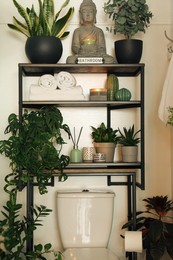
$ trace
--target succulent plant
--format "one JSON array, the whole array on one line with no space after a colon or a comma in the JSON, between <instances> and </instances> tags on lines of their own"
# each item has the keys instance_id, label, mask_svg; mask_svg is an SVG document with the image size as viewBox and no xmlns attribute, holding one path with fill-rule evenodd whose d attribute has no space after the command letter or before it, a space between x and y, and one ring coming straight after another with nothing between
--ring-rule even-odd
<instances>
[{"instance_id":1,"label":"succulent plant","mask_svg":"<svg viewBox=\"0 0 173 260\"><path fill-rule=\"evenodd\" d=\"M118 130L120 134L119 141L119 143L125 146L135 146L140 142L140 138L136 136L138 135L137 134L142 130L139 130L135 132L134 126L133 124L131 128L130 126L128 130L126 127L123 127L124 134L119 128Z\"/></svg>"},{"instance_id":2,"label":"succulent plant","mask_svg":"<svg viewBox=\"0 0 173 260\"><path fill-rule=\"evenodd\" d=\"M112 142L117 143L118 141L118 135L117 137L118 130L114 130L110 127L107 128L103 122L102 122L98 128L96 128L92 126L91 125L92 130L93 130L91 134L92 138L94 141L95 142Z\"/></svg>"}]
</instances>

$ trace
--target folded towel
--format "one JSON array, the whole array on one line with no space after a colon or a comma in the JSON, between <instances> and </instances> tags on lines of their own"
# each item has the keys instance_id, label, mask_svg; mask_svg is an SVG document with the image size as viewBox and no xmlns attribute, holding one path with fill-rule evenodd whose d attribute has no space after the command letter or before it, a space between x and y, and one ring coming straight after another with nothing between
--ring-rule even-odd
<instances>
[{"instance_id":1,"label":"folded towel","mask_svg":"<svg viewBox=\"0 0 173 260\"><path fill-rule=\"evenodd\" d=\"M57 81L58 88L62 90L66 90L68 91L70 89L75 87L76 85L76 80L73 75L68 72L62 71L57 74L55 74L55 77Z\"/></svg>"},{"instance_id":2,"label":"folded towel","mask_svg":"<svg viewBox=\"0 0 173 260\"><path fill-rule=\"evenodd\" d=\"M39 78L38 85L43 88L51 89L53 90L57 88L57 82L55 78L55 77L50 74L46 74L44 75Z\"/></svg>"},{"instance_id":3,"label":"folded towel","mask_svg":"<svg viewBox=\"0 0 173 260\"><path fill-rule=\"evenodd\" d=\"M31 84L33 85L30 86L30 91L29 96L30 100L39 100L37 101L44 100L42 101L50 100L54 100L60 101L65 100L72 101L79 100L83 100L85 99L85 95L84 97L82 89L80 86L77 86L73 89L68 91L64 91L57 89L53 90L44 88L39 87L41 86Z\"/></svg>"},{"instance_id":4,"label":"folded towel","mask_svg":"<svg viewBox=\"0 0 173 260\"><path fill-rule=\"evenodd\" d=\"M161 99L158 112L159 117L165 124L167 123L168 115L168 107L171 106L173 107L173 55L172 55L168 68L168 69L165 80L163 87Z\"/></svg>"}]
</instances>

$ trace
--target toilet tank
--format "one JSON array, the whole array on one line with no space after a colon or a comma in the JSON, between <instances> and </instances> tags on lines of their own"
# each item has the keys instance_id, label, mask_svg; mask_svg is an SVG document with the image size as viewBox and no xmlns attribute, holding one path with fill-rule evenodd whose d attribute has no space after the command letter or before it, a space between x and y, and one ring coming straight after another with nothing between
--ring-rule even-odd
<instances>
[{"instance_id":1,"label":"toilet tank","mask_svg":"<svg viewBox=\"0 0 173 260\"><path fill-rule=\"evenodd\" d=\"M57 192L57 218L61 237L64 248L77 247L106 247L108 242L112 224L113 216L114 198L115 194L112 192L92 192L85 191L81 192Z\"/></svg>"}]
</instances>

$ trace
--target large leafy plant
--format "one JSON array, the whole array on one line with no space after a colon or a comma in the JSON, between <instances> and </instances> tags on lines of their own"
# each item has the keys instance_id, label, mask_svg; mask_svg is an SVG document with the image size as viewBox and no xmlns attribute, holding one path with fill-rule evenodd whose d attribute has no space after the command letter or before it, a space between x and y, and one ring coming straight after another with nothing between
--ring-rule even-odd
<instances>
[{"instance_id":1,"label":"large leafy plant","mask_svg":"<svg viewBox=\"0 0 173 260\"><path fill-rule=\"evenodd\" d=\"M107 27L106 29L110 32L123 34L126 38L130 38L136 34L140 31L145 33L146 28L148 28L151 19L153 15L152 14L149 10L149 8L147 4L146 5L146 0L109 0L108 2L104 3L104 11L108 16L110 19L114 21L114 26Z\"/></svg>"},{"instance_id":2,"label":"large leafy plant","mask_svg":"<svg viewBox=\"0 0 173 260\"><path fill-rule=\"evenodd\" d=\"M142 230L143 242L143 248L146 249L146 259L149 260L161 259L166 250L172 260L173 256L173 226L172 217L166 214L173 210L173 201L168 199L168 196L155 196L150 198L144 199L146 203L146 211L137 212L136 229L138 230ZM133 224L133 220L132 219L121 228L131 228ZM166 219L171 220L171 222L166 220Z\"/></svg>"},{"instance_id":3,"label":"large leafy plant","mask_svg":"<svg viewBox=\"0 0 173 260\"><path fill-rule=\"evenodd\" d=\"M31 209L32 214L27 217L21 216L22 204L17 203L18 187L18 181L12 172L5 177L5 181L6 183L4 187L5 192L9 195L9 199L3 207L3 210L1 211L3 218L0 222L0 260L17 260L32 259L32 260L36 259L40 259L44 260L46 253L54 253L54 254L56 260L61 260L61 252L54 252L50 243L45 244L44 246L41 244L34 245L33 250L27 252L25 246L26 241L31 237L34 231L40 226L42 226L41 220L49 215L52 210L49 209L43 205L37 206Z\"/></svg>"},{"instance_id":4,"label":"large leafy plant","mask_svg":"<svg viewBox=\"0 0 173 260\"><path fill-rule=\"evenodd\" d=\"M53 211L42 205L33 207L27 217L21 216L22 204L17 203L17 197L19 188L24 187L28 181L32 178L37 181L40 193L43 194L47 191L46 186L55 168L60 171L60 180L64 180L67 178L63 173L63 169L69 164L69 157L61 154L62 145L66 143L65 142L61 134L62 131L66 132L70 138L70 128L65 124L63 124L63 118L61 113L56 106L48 106L36 111L24 111L22 118L19 119L16 114L11 114L8 119L8 125L5 132L9 137L8 139L0 141L0 153L3 154L10 159L11 173L4 178L6 183L4 189L9 196L9 198L3 208L2 214L4 218L0 222L0 259L5 260L40 259L44 260L46 253L53 253L56 260L61 260L62 258L60 252L54 252L50 243L44 245L40 244L34 246L33 250L29 251L26 251L25 244L28 239L32 238L33 232L41 225L41 220Z\"/></svg>"},{"instance_id":5,"label":"large leafy plant","mask_svg":"<svg viewBox=\"0 0 173 260\"><path fill-rule=\"evenodd\" d=\"M66 31L67 26L74 13L74 9L72 6L64 16L60 17L61 12L68 4L70 0L66 0L57 13L55 15L54 4L54 0L38 0L39 6L39 12L38 16L36 12L33 4L31 8L26 8L26 9L15 0L13 0L13 2L19 13L23 19L24 19L25 23L21 22L13 16L13 24L8 24L9 28L10 28L17 31L22 33L23 34L28 37L33 36L53 36L57 37L61 39L69 35L69 31Z\"/></svg>"},{"instance_id":6,"label":"large leafy plant","mask_svg":"<svg viewBox=\"0 0 173 260\"><path fill-rule=\"evenodd\" d=\"M70 139L70 130L67 124L63 124L63 118L60 110L53 106L48 106L36 111L31 111L25 110L20 121L16 114L11 114L8 119L9 123L5 131L5 134L11 134L7 140L0 140L0 153L3 154L10 159L10 166L12 170L12 174L15 175L15 180L18 181L18 187L21 181L25 184L30 178L35 177L37 181L40 193L43 194L47 191L46 185L50 178L54 169L58 169L60 172L60 180L65 180L66 176L63 174L63 170L69 163L69 156L61 154L62 146L65 142L62 136L62 131L66 132Z\"/></svg>"},{"instance_id":7,"label":"large leafy plant","mask_svg":"<svg viewBox=\"0 0 173 260\"><path fill-rule=\"evenodd\" d=\"M110 142L117 143L118 141L118 135L117 137L118 130L114 130L114 129L110 127L106 127L104 123L102 122L99 127L95 128L96 127L91 126L92 130L91 136L95 143L96 142Z\"/></svg>"},{"instance_id":8,"label":"large leafy plant","mask_svg":"<svg viewBox=\"0 0 173 260\"><path fill-rule=\"evenodd\" d=\"M132 126L127 129L126 127L123 127L123 133L119 128L118 130L120 135L119 139L119 143L125 146L136 146L139 142L140 144L140 139L141 138L137 137L138 133L142 130L135 131L134 126L133 124Z\"/></svg>"}]
</instances>

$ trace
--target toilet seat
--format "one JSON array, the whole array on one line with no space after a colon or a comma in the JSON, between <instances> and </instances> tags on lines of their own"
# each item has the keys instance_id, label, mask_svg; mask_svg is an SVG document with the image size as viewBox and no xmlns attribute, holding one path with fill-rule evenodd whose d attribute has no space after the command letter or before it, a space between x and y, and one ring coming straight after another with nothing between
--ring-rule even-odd
<instances>
[{"instance_id":1,"label":"toilet seat","mask_svg":"<svg viewBox=\"0 0 173 260\"><path fill-rule=\"evenodd\" d=\"M108 249L106 248L68 248L70 249L66 249L62 254L63 256L63 260L89 260L93 259L106 260L118 260L119 258L113 253Z\"/></svg>"}]
</instances>

